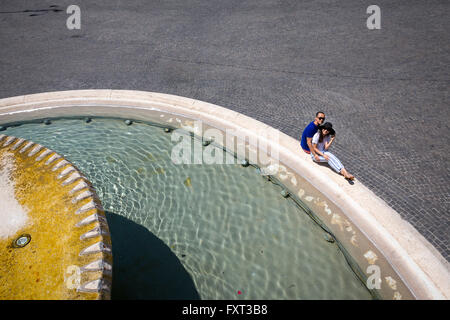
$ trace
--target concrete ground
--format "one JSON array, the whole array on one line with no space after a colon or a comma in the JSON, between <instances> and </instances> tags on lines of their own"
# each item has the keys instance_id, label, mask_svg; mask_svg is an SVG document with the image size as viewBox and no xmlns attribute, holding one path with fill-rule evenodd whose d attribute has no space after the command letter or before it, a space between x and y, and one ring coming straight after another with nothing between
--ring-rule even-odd
<instances>
[{"instance_id":1,"label":"concrete ground","mask_svg":"<svg viewBox=\"0 0 450 320\"><path fill-rule=\"evenodd\" d=\"M368 30L366 9L373 1L230 0L90 1L0 1L0 98L49 91L81 89L128 89L167 93L197 99L226 107L266 123L295 138L299 137L303 129L314 117L316 111L323 110L338 133L333 150L348 170L399 213L439 250L446 260L450 261L450 153L447 149L450 142L449 116L450 94L450 27L448 23L450 5L449 1L376 1L381 10L381 30ZM66 8L73 3L81 8L81 30L68 30Z\"/></svg>"}]
</instances>

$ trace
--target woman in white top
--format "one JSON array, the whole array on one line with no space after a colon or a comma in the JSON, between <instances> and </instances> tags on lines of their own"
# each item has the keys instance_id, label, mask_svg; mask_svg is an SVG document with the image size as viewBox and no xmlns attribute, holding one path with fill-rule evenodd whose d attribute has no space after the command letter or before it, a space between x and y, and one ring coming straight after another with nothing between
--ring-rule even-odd
<instances>
[{"instance_id":1,"label":"woman in white top","mask_svg":"<svg viewBox=\"0 0 450 320\"><path fill-rule=\"evenodd\" d=\"M331 123L327 122L320 126L317 132L312 139L312 145L316 154L311 153L312 161L319 162L326 162L337 172L343 175L347 179L354 180L354 176L347 172L347 171L337 157L328 151L335 138L335 132L333 128Z\"/></svg>"}]
</instances>

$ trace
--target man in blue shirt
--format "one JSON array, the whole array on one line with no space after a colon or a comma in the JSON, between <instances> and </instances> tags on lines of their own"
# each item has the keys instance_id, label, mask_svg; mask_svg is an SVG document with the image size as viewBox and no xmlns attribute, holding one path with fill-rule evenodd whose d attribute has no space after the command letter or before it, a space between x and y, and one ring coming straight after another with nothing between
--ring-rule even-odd
<instances>
[{"instance_id":1,"label":"man in blue shirt","mask_svg":"<svg viewBox=\"0 0 450 320\"><path fill-rule=\"evenodd\" d=\"M303 130L301 140L301 146L305 152L309 154L312 152L316 160L319 161L319 157L315 152L311 142L312 138L315 134L317 131L319 126L324 122L325 118L325 114L321 111L320 111L316 113L316 115L315 119Z\"/></svg>"}]
</instances>

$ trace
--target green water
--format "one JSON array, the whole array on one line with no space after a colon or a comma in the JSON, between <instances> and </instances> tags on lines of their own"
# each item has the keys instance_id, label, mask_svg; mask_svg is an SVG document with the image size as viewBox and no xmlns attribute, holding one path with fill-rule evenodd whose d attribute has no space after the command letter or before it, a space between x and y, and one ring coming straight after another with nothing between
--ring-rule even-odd
<instances>
[{"instance_id":1,"label":"green water","mask_svg":"<svg viewBox=\"0 0 450 320\"><path fill-rule=\"evenodd\" d=\"M75 119L52 120L52 124L30 123L8 128L2 133L31 140L56 151L77 166L93 184L103 204L111 231L114 256L112 298L129 299L371 299L370 293L353 272L336 244L325 241L323 230L289 198L282 198L280 187L262 178L253 166L243 167L238 164L220 165L176 165L171 160L171 150L178 143L171 141L171 133L165 133L162 128L142 123L134 123L128 127L122 120L95 118L89 123Z\"/></svg>"}]
</instances>

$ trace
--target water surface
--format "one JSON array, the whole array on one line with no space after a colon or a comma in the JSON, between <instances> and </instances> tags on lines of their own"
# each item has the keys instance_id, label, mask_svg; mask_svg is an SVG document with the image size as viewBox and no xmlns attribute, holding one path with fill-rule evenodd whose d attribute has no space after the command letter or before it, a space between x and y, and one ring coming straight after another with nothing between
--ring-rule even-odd
<instances>
[{"instance_id":1,"label":"water surface","mask_svg":"<svg viewBox=\"0 0 450 320\"><path fill-rule=\"evenodd\" d=\"M111 229L114 259L113 298L164 299L371 299L370 293L353 272L336 244L325 241L323 230L289 198L282 198L280 187L262 178L253 167L243 167L237 164L227 165L176 165L170 160L171 151L177 142L171 142L171 133L165 133L162 128L142 123L125 124L123 120L95 118L90 123L77 119L53 120L51 124L31 123L9 128L3 133L31 140L52 149L77 166L93 184L104 206Z\"/></svg>"}]
</instances>

